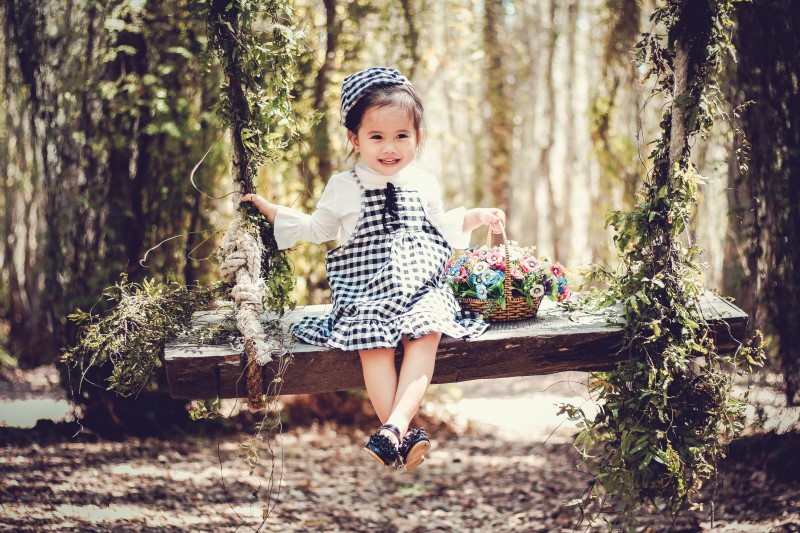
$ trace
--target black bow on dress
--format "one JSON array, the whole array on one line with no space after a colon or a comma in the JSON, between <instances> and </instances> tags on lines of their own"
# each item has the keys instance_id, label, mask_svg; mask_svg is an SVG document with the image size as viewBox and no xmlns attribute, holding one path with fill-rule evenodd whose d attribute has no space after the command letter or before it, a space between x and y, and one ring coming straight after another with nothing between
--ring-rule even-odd
<instances>
[{"instance_id":1,"label":"black bow on dress","mask_svg":"<svg viewBox=\"0 0 800 533\"><path fill-rule=\"evenodd\" d=\"M385 193L385 202L382 211L384 227L396 222L399 220L399 215L397 201L397 192L395 186L389 181Z\"/></svg>"}]
</instances>

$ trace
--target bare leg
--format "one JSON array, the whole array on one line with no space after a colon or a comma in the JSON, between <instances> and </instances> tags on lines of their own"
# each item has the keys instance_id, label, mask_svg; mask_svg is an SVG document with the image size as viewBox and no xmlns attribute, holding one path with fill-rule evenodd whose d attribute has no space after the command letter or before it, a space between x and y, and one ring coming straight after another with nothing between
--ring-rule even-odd
<instances>
[{"instance_id":1,"label":"bare leg","mask_svg":"<svg viewBox=\"0 0 800 533\"><path fill-rule=\"evenodd\" d=\"M361 350L360 355L364 380L369 397L381 423L386 423L391 413L397 389L398 378L395 366L395 349L389 348L380 348L382 349Z\"/></svg>"},{"instance_id":2,"label":"bare leg","mask_svg":"<svg viewBox=\"0 0 800 533\"><path fill-rule=\"evenodd\" d=\"M417 412L432 378L435 364L435 357L441 335L439 332L429 334L415 340L403 340L404 354L395 396L388 422L397 426L402 434L406 433L410 422Z\"/></svg>"}]
</instances>

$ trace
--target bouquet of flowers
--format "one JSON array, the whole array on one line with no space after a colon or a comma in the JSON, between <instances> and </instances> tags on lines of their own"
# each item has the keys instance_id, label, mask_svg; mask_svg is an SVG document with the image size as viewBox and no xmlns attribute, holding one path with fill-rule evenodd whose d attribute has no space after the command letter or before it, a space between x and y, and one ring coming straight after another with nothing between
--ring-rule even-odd
<instances>
[{"instance_id":1,"label":"bouquet of flowers","mask_svg":"<svg viewBox=\"0 0 800 533\"><path fill-rule=\"evenodd\" d=\"M480 247L474 246L465 250L463 255L451 259L446 265L444 275L446 280L463 307L480 312L490 320L516 320L534 317L544 296L558 302L566 300L570 295L570 289L562 266L546 257L534 257L535 247L521 248L513 241L506 241L504 245L498 246L485 245Z\"/></svg>"}]
</instances>

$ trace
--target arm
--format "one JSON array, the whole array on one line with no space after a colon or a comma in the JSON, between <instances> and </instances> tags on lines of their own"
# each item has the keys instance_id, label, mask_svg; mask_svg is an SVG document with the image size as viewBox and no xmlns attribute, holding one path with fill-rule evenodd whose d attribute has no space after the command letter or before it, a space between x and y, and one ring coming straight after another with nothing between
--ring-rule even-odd
<instances>
[{"instance_id":1,"label":"arm","mask_svg":"<svg viewBox=\"0 0 800 533\"><path fill-rule=\"evenodd\" d=\"M273 203L258 194L243 195L242 202L252 202L274 227L275 235L279 250L287 249L299 241L305 241L315 243L320 243L336 239L342 224L340 197L341 182L334 177L327 184L313 213L309 215L288 207Z\"/></svg>"},{"instance_id":2,"label":"arm","mask_svg":"<svg viewBox=\"0 0 800 533\"><path fill-rule=\"evenodd\" d=\"M462 207L445 213L443 209L440 186L437 179L431 175L425 175L423 188L427 191L428 201L428 212L435 224L444 230L445 237L454 248L462 248L469 245L469 234L476 228L482 225L490 225L495 233L502 233L501 225L505 225L506 216L502 210L494 208L477 208L466 210Z\"/></svg>"},{"instance_id":3,"label":"arm","mask_svg":"<svg viewBox=\"0 0 800 533\"><path fill-rule=\"evenodd\" d=\"M506 218L505 214L502 210L495 208L474 208L466 211L464 216L463 229L464 232L469 232L482 225L489 225L494 233L502 233L502 228L506 223Z\"/></svg>"},{"instance_id":4,"label":"arm","mask_svg":"<svg viewBox=\"0 0 800 533\"><path fill-rule=\"evenodd\" d=\"M243 202L252 202L260 212L265 215L268 221L272 224L274 224L278 206L270 202L256 193L244 195L241 200Z\"/></svg>"}]
</instances>

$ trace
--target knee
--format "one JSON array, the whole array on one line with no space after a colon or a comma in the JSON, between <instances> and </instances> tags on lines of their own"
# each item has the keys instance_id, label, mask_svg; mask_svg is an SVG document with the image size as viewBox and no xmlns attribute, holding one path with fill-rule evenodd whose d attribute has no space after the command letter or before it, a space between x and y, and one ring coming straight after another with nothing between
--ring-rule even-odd
<instances>
[{"instance_id":1,"label":"knee","mask_svg":"<svg viewBox=\"0 0 800 533\"><path fill-rule=\"evenodd\" d=\"M381 348L382 349L364 350L360 350L359 354L362 364L385 360L394 360L395 349L391 349Z\"/></svg>"},{"instance_id":2,"label":"knee","mask_svg":"<svg viewBox=\"0 0 800 533\"><path fill-rule=\"evenodd\" d=\"M410 339L404 336L402 340L403 347L406 351L411 347L417 347L432 348L435 352L441 337L441 332L432 332L416 339Z\"/></svg>"}]
</instances>

